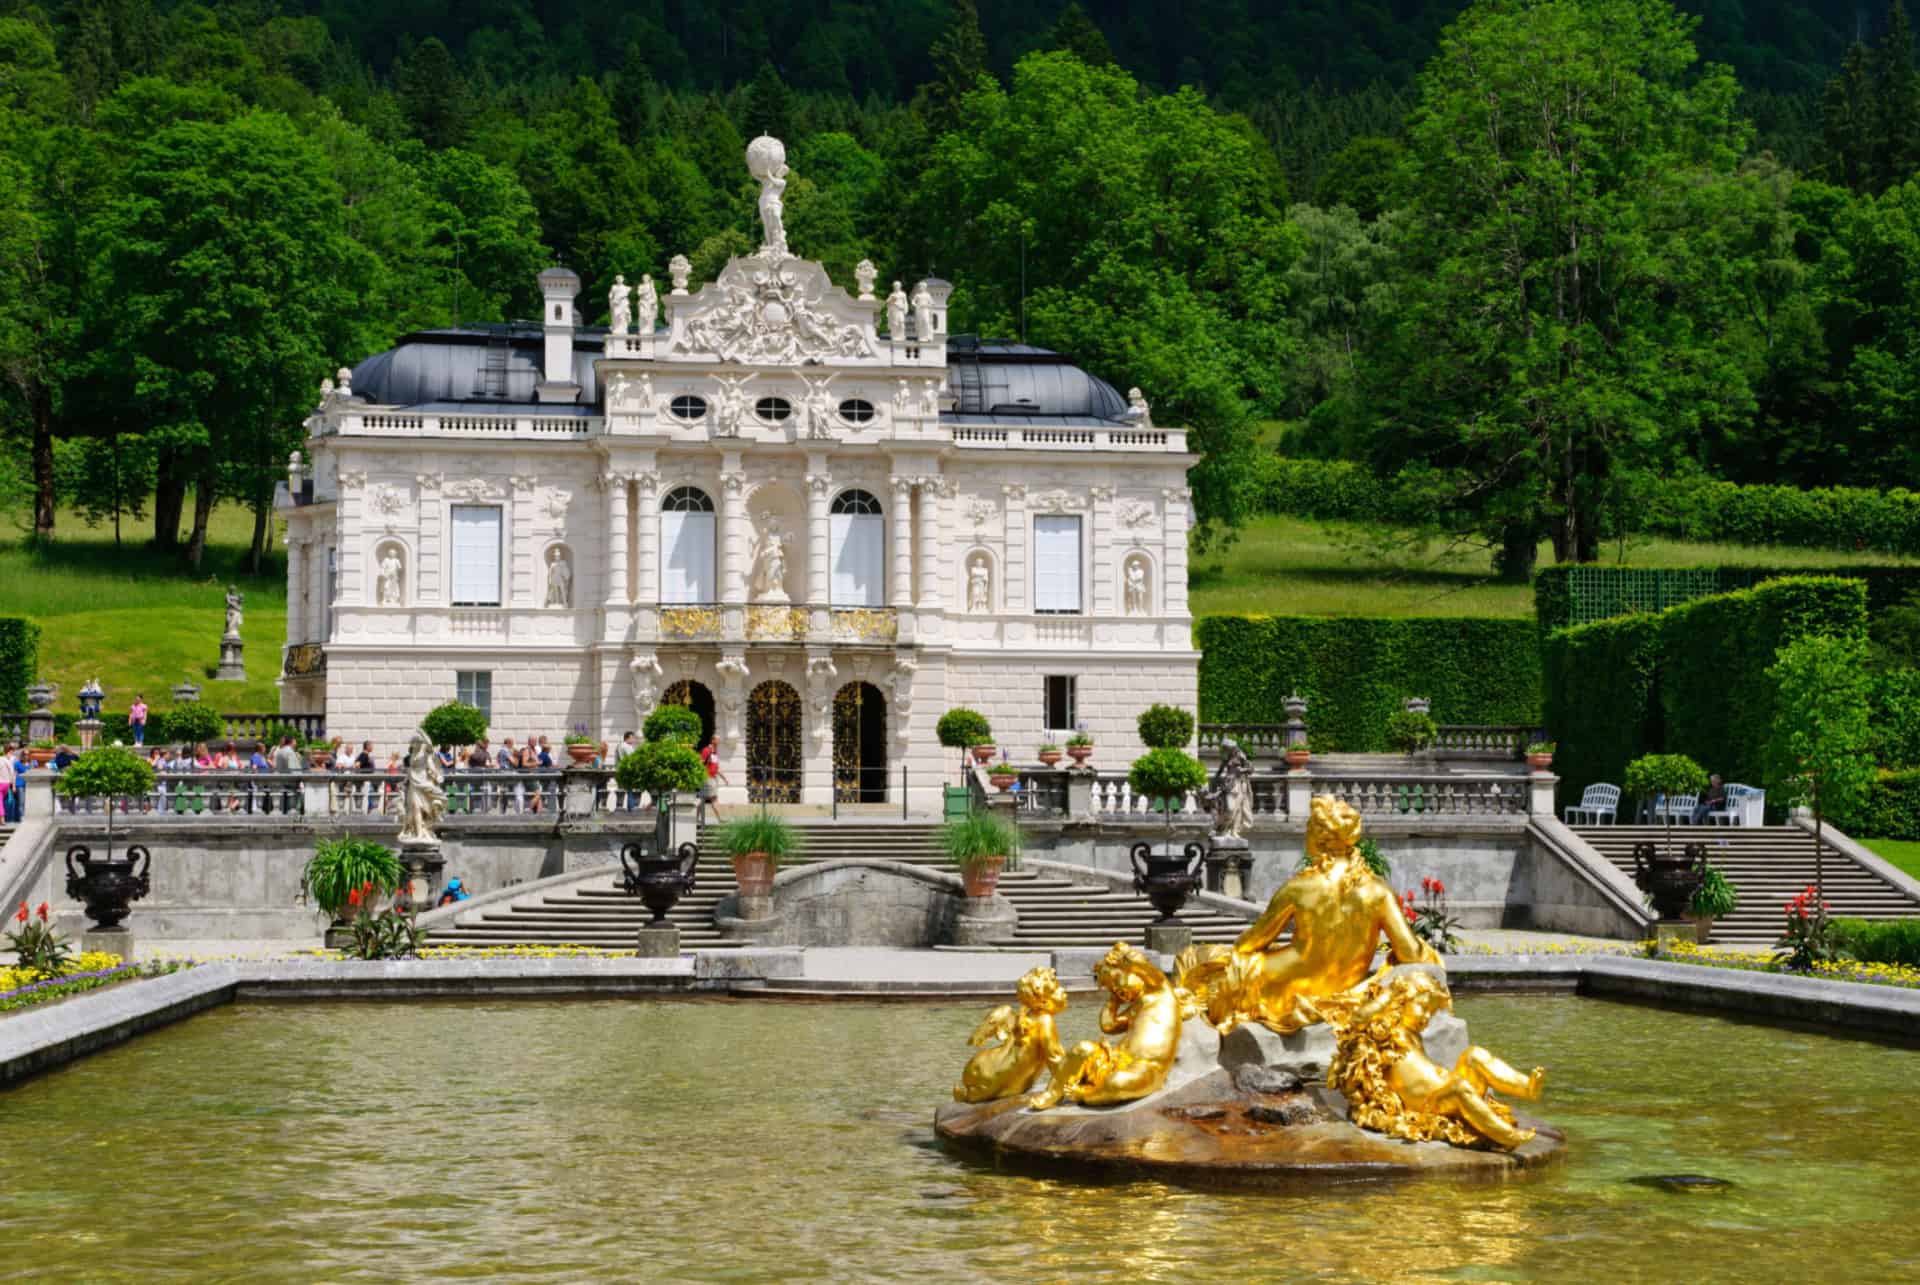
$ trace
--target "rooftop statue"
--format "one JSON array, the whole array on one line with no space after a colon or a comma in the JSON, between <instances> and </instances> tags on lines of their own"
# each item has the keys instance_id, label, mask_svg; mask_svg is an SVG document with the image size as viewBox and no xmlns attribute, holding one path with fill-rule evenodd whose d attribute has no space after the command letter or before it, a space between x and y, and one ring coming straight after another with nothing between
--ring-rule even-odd
<instances>
[{"instance_id":1,"label":"rooftop statue","mask_svg":"<svg viewBox=\"0 0 1920 1285\"><path fill-rule=\"evenodd\" d=\"M1355 847L1361 835L1361 818L1355 810L1332 796L1315 796L1306 835L1308 865L1275 893L1263 915L1230 946L1196 946L1182 953L1178 966L1179 982L1204 1005L1209 1021L1224 1034L1243 1022L1257 1021L1285 1035L1324 1019L1314 1001L1348 990L1367 979L1383 935L1393 963L1435 963L1439 957L1411 931L1395 894L1371 872ZM1276 938L1291 928L1290 944L1276 947Z\"/></svg>"},{"instance_id":2,"label":"rooftop statue","mask_svg":"<svg viewBox=\"0 0 1920 1285\"><path fill-rule=\"evenodd\" d=\"M653 335L657 327L659 303L658 293L650 275L643 273L640 284L635 294L635 330L639 335L648 336Z\"/></svg>"},{"instance_id":3,"label":"rooftop statue","mask_svg":"<svg viewBox=\"0 0 1920 1285\"><path fill-rule=\"evenodd\" d=\"M609 292L610 331L616 336L627 335L631 320L630 297L633 289L625 283L624 276L617 274L614 283Z\"/></svg>"},{"instance_id":4,"label":"rooftop statue","mask_svg":"<svg viewBox=\"0 0 1920 1285\"><path fill-rule=\"evenodd\" d=\"M784 192L789 176L784 147L781 141L768 135L760 135L747 146L746 161L750 173L761 185L758 208L763 227L763 242L758 253L763 257L779 260L789 257L784 221Z\"/></svg>"}]
</instances>

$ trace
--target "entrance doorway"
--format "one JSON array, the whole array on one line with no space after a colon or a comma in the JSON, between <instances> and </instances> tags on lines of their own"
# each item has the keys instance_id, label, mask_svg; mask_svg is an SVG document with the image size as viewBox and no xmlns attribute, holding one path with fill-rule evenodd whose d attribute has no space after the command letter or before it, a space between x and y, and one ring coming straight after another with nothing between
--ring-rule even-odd
<instances>
[{"instance_id":1,"label":"entrance doorway","mask_svg":"<svg viewBox=\"0 0 1920 1285\"><path fill-rule=\"evenodd\" d=\"M711 691L703 684L690 680L681 680L669 686L660 698L660 704L675 704L689 707L700 717L703 732L695 749L702 748L712 740L715 726L715 702Z\"/></svg>"},{"instance_id":2,"label":"entrance doorway","mask_svg":"<svg viewBox=\"0 0 1920 1285\"><path fill-rule=\"evenodd\" d=\"M866 681L845 684L834 697L833 748L835 799L842 803L884 803L887 799L888 778L885 700L878 688Z\"/></svg>"},{"instance_id":3,"label":"entrance doorway","mask_svg":"<svg viewBox=\"0 0 1920 1285\"><path fill-rule=\"evenodd\" d=\"M750 693L748 702L746 754L748 797L753 802L798 803L801 789L801 699L795 688L781 680L768 680L757 685Z\"/></svg>"}]
</instances>

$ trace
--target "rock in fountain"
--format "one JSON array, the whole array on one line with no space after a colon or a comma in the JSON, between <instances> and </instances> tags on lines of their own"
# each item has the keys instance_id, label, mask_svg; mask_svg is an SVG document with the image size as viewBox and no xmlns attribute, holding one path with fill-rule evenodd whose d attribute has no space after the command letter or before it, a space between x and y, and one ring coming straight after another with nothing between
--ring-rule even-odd
<instances>
[{"instance_id":1,"label":"rock in fountain","mask_svg":"<svg viewBox=\"0 0 1920 1285\"><path fill-rule=\"evenodd\" d=\"M1181 954L1170 977L1139 949L1117 943L1094 971L1108 997L1098 1023L1109 1039L1064 1045L1056 1025L1066 997L1039 969L1021 979L1017 1004L996 1009L973 1035L976 1045L998 1040L971 1059L950 1104L936 1112L935 1130L948 1147L1000 1163L1217 1182L1376 1178L1419 1174L1492 1175L1547 1164L1562 1154L1564 1134L1516 1114L1494 1094L1528 1101L1539 1097L1544 1071L1521 1072L1468 1039L1464 1023L1452 1014L1442 962L1410 930L1389 889L1369 871L1357 851L1360 817L1334 798L1315 798L1307 839L1309 864L1275 895L1266 912L1232 947L1197 947ZM1389 960L1372 968L1383 938Z\"/></svg>"}]
</instances>

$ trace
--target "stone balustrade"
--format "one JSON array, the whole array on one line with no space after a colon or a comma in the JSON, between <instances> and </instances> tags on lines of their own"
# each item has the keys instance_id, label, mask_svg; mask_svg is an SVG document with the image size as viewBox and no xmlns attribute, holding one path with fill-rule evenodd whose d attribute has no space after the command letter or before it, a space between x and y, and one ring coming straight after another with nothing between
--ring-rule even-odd
<instances>
[{"instance_id":1,"label":"stone balustrade","mask_svg":"<svg viewBox=\"0 0 1920 1285\"><path fill-rule=\"evenodd\" d=\"M1311 767L1297 771L1257 772L1252 777L1254 819L1284 820L1305 814L1308 799L1317 794L1332 794L1368 817L1401 819L1523 817L1536 813L1553 815L1552 774L1483 773L1422 769L1357 773L1346 769L1314 771ZM1165 819L1160 804L1132 791L1125 773L1105 770L1035 767L1018 769L1016 813L1026 819L1123 821L1130 822ZM1191 793L1174 810L1175 823L1210 821L1210 811Z\"/></svg>"},{"instance_id":2,"label":"stone balustrade","mask_svg":"<svg viewBox=\"0 0 1920 1285\"><path fill-rule=\"evenodd\" d=\"M315 771L291 772L156 772L154 789L145 796L115 799L115 816L138 823L181 824L234 822L291 817L398 818L405 779L401 774ZM445 824L458 827L464 819L522 818L543 823L652 816L653 807L645 797L618 789L609 768L586 767L535 771L459 769L448 773L444 785L448 797ZM105 816L105 799L64 799L55 793L52 806L57 815L74 817Z\"/></svg>"}]
</instances>

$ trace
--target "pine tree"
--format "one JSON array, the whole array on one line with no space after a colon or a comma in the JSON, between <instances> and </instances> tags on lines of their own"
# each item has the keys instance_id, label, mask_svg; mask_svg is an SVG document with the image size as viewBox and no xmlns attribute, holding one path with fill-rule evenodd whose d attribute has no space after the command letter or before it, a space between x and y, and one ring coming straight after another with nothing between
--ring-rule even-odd
<instances>
[{"instance_id":1,"label":"pine tree","mask_svg":"<svg viewBox=\"0 0 1920 1285\"><path fill-rule=\"evenodd\" d=\"M1888 13L1887 28L1875 48L1872 60L1874 99L1870 125L1873 150L1872 190L1879 192L1909 179L1920 161L1920 120L1920 77L1916 77L1912 29L1901 0L1892 0Z\"/></svg>"},{"instance_id":2,"label":"pine tree","mask_svg":"<svg viewBox=\"0 0 1920 1285\"><path fill-rule=\"evenodd\" d=\"M1051 31L1052 47L1071 53L1090 66L1114 65L1115 61L1111 48L1102 32L1076 0L1070 0Z\"/></svg>"},{"instance_id":3,"label":"pine tree","mask_svg":"<svg viewBox=\"0 0 1920 1285\"><path fill-rule=\"evenodd\" d=\"M951 128L958 122L960 99L973 89L981 76L988 74L986 42L980 25L976 0L954 0L954 20L929 48L929 55L937 74L934 80L920 87L913 105L931 132L938 133Z\"/></svg>"},{"instance_id":4,"label":"pine tree","mask_svg":"<svg viewBox=\"0 0 1920 1285\"><path fill-rule=\"evenodd\" d=\"M1826 85L1822 106L1822 131L1830 156L1828 178L1855 191L1862 191L1868 182L1870 136L1873 90L1868 69L1869 55L1866 47L1857 41L1847 50L1840 72Z\"/></svg>"},{"instance_id":5,"label":"pine tree","mask_svg":"<svg viewBox=\"0 0 1920 1285\"><path fill-rule=\"evenodd\" d=\"M755 78L748 87L742 118L742 131L750 138L765 134L785 140L793 138L793 94L770 63L763 62Z\"/></svg>"},{"instance_id":6,"label":"pine tree","mask_svg":"<svg viewBox=\"0 0 1920 1285\"><path fill-rule=\"evenodd\" d=\"M457 145L466 137L468 89L446 44L432 36L420 44L396 69L396 88L405 114L416 135L430 147L438 149Z\"/></svg>"}]
</instances>

